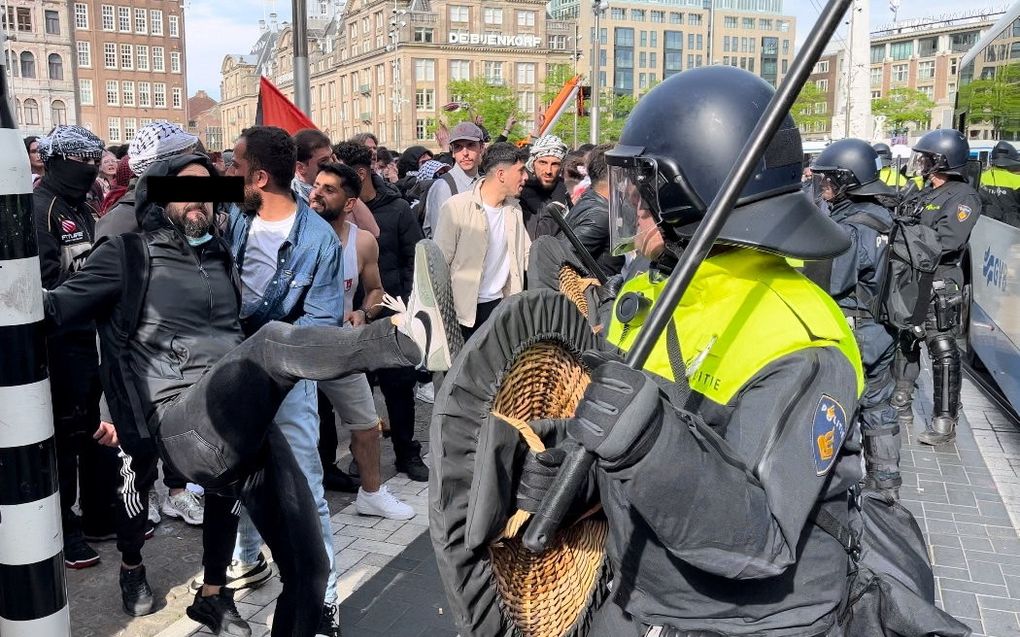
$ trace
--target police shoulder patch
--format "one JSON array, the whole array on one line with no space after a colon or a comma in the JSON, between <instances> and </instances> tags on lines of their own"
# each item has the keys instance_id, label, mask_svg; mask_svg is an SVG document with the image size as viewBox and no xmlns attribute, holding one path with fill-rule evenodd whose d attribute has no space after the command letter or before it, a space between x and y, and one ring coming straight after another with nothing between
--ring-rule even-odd
<instances>
[{"instance_id":1,"label":"police shoulder patch","mask_svg":"<svg viewBox=\"0 0 1020 637\"><path fill-rule=\"evenodd\" d=\"M812 428L812 445L816 471L817 476L825 476L833 465L847 434L847 420L845 410L838 401L826 394L821 395L814 414Z\"/></svg>"},{"instance_id":2,"label":"police shoulder patch","mask_svg":"<svg viewBox=\"0 0 1020 637\"><path fill-rule=\"evenodd\" d=\"M958 221L962 222L969 218L972 212L972 208L961 203L958 207L956 215Z\"/></svg>"}]
</instances>

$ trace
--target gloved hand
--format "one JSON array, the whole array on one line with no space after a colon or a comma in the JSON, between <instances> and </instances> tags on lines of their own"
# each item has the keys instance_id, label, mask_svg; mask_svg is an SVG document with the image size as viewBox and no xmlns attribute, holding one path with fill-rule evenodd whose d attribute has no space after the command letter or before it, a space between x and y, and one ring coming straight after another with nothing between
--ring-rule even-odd
<instances>
[{"instance_id":1,"label":"gloved hand","mask_svg":"<svg viewBox=\"0 0 1020 637\"><path fill-rule=\"evenodd\" d=\"M603 345L612 349L591 349L587 350L582 353L582 361L588 369L593 371L605 363L612 361L622 363L623 359L620 353L619 349L608 343L603 343Z\"/></svg>"},{"instance_id":2,"label":"gloved hand","mask_svg":"<svg viewBox=\"0 0 1020 637\"><path fill-rule=\"evenodd\" d=\"M617 361L610 360L595 368L589 385L567 429L568 435L579 442L583 447L599 457L601 466L608 471L619 471L632 465L646 454L658 436L662 423L662 410L658 388L648 376Z\"/></svg>"},{"instance_id":3,"label":"gloved hand","mask_svg":"<svg viewBox=\"0 0 1020 637\"><path fill-rule=\"evenodd\" d=\"M538 453L528 452L523 466L520 480L517 491L517 508L534 513L539 509L542 500L555 481L560 467L567 455L567 449L560 447L554 447Z\"/></svg>"}]
</instances>

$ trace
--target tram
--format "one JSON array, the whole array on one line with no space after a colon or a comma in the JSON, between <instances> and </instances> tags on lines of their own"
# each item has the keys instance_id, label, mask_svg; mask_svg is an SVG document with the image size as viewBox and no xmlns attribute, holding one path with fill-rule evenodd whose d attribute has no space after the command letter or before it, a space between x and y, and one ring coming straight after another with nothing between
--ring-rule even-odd
<instances>
[{"instance_id":1,"label":"tram","mask_svg":"<svg viewBox=\"0 0 1020 637\"><path fill-rule=\"evenodd\" d=\"M982 215L973 231L964 265L967 284L965 294L969 301L966 316L965 349L969 364L985 368L1015 412L1020 412L1020 227ZM954 116L956 127L966 135L971 145L971 157L985 170L989 151L998 139L1017 140L1020 136L1020 105L1015 113L995 113L994 119L990 119L987 101L980 96L982 88L998 83L1020 93L1020 3L1016 1L998 21L959 62L959 88ZM1011 142L1020 149L1020 141Z\"/></svg>"}]
</instances>

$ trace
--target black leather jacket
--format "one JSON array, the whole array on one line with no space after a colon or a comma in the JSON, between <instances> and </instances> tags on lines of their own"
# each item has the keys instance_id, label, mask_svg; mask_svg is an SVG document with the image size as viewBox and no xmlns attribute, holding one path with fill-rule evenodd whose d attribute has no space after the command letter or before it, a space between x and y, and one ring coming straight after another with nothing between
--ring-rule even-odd
<instances>
[{"instance_id":1,"label":"black leather jacket","mask_svg":"<svg viewBox=\"0 0 1020 637\"><path fill-rule=\"evenodd\" d=\"M590 188L583 193L571 210L566 220L570 228L603 270L607 276L612 276L621 272L626 260L623 256L613 257L610 251L609 205L606 199Z\"/></svg>"}]
</instances>

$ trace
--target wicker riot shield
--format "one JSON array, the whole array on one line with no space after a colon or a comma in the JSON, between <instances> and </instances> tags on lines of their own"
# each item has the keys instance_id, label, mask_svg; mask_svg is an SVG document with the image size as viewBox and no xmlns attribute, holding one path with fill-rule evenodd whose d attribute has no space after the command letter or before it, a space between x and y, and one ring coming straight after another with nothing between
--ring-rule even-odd
<instances>
[{"instance_id":1,"label":"wicker riot shield","mask_svg":"<svg viewBox=\"0 0 1020 637\"><path fill-rule=\"evenodd\" d=\"M600 511L582 518L561 532L553 549L535 556L524 549L519 538L528 514L516 510L515 501L520 469L528 449L538 450L555 443L564 432L534 432L527 423L540 419L571 416L590 378L579 354L594 346L595 338L586 319L572 300L553 290L537 290L508 298L465 346L437 394L431 428L430 528L439 568L460 634L465 637L521 636L526 637L570 637L583 635L590 617L604 599L609 572L604 553L607 524ZM492 418L493 411L504 419Z\"/></svg>"}]
</instances>

